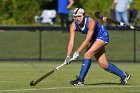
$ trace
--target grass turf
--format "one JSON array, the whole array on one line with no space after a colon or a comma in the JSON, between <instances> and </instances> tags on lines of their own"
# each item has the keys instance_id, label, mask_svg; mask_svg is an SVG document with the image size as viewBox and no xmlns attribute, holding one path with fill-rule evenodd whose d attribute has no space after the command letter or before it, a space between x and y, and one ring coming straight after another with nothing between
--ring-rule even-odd
<instances>
[{"instance_id":1,"label":"grass turf","mask_svg":"<svg viewBox=\"0 0 140 93\"><path fill-rule=\"evenodd\" d=\"M139 71L140 65L139 63L124 63L118 62L120 63L115 62L114 64L115 64L120 68L126 71L132 75L132 77L129 82L128 85L122 86L119 85L119 78L114 75L107 72L99 67L99 65L95 62L93 62L89 71L89 72L86 77L85 82L85 86L83 87L75 87L69 84L69 81L75 79L75 75L78 75L81 67L81 62L74 62L69 65L67 65L55 72L47 78L40 82L38 85L34 86L29 86L29 82L32 80L35 80L45 73L51 70L62 63L63 62L0 62L0 74L1 72L0 79L0 93L139 93L140 91L140 81L139 77L140 77Z\"/></svg>"}]
</instances>

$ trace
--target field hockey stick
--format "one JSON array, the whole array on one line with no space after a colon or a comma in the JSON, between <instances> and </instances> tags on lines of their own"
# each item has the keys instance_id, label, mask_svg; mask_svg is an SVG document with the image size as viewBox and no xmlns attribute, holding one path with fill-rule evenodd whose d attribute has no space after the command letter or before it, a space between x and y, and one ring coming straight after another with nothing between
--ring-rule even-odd
<instances>
[{"instance_id":1,"label":"field hockey stick","mask_svg":"<svg viewBox=\"0 0 140 93\"><path fill-rule=\"evenodd\" d=\"M64 61L64 63L58 66L52 70L48 72L36 80L34 81L35 80L30 81L30 86L35 86L36 85L44 79L56 71L62 67L68 63L66 63ZM70 59L70 61L73 61L73 59Z\"/></svg>"},{"instance_id":2,"label":"field hockey stick","mask_svg":"<svg viewBox=\"0 0 140 93\"><path fill-rule=\"evenodd\" d=\"M95 17L102 20L106 22L110 22L121 26L124 27L128 27L133 30L140 30L140 28L137 28L131 25L128 25L122 22L119 22L115 20L101 15L100 12L95 12Z\"/></svg>"}]
</instances>

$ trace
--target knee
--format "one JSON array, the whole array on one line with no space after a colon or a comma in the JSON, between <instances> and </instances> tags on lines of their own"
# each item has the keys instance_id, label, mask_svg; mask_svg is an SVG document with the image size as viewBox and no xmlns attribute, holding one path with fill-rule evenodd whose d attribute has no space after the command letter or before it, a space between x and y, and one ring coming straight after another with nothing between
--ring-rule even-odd
<instances>
[{"instance_id":1,"label":"knee","mask_svg":"<svg viewBox=\"0 0 140 93\"><path fill-rule=\"evenodd\" d=\"M88 52L87 51L84 55L84 58L91 58L91 54Z\"/></svg>"},{"instance_id":2,"label":"knee","mask_svg":"<svg viewBox=\"0 0 140 93\"><path fill-rule=\"evenodd\" d=\"M103 63L99 63L100 67L104 69L107 69L108 67L108 63L106 62L101 62Z\"/></svg>"}]
</instances>

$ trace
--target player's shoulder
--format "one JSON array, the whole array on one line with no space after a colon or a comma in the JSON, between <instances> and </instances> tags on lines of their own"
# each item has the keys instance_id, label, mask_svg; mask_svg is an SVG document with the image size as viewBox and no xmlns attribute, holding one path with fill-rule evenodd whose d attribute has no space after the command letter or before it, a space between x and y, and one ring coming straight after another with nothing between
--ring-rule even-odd
<instances>
[{"instance_id":1,"label":"player's shoulder","mask_svg":"<svg viewBox=\"0 0 140 93\"><path fill-rule=\"evenodd\" d=\"M70 27L74 27L75 26L75 22L73 21L70 26Z\"/></svg>"},{"instance_id":2,"label":"player's shoulder","mask_svg":"<svg viewBox=\"0 0 140 93\"><path fill-rule=\"evenodd\" d=\"M89 16L89 23L91 24L92 23L96 23L96 20L92 17Z\"/></svg>"},{"instance_id":3,"label":"player's shoulder","mask_svg":"<svg viewBox=\"0 0 140 93\"><path fill-rule=\"evenodd\" d=\"M89 21L94 21L96 20L92 17L88 16L85 17L88 18Z\"/></svg>"},{"instance_id":4,"label":"player's shoulder","mask_svg":"<svg viewBox=\"0 0 140 93\"><path fill-rule=\"evenodd\" d=\"M75 22L73 21L70 26L70 28L75 30L76 29L75 24Z\"/></svg>"}]
</instances>

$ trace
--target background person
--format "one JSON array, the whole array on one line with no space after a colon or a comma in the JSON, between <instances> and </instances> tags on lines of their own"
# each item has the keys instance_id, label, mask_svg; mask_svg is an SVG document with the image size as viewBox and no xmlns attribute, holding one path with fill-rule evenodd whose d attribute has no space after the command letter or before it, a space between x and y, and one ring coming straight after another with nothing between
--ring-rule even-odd
<instances>
[{"instance_id":1,"label":"background person","mask_svg":"<svg viewBox=\"0 0 140 93\"><path fill-rule=\"evenodd\" d=\"M74 0L58 0L58 12L60 19L61 23L61 27L64 27L64 23L66 23L66 26L68 29L69 25L69 18L68 20L69 16L68 18L69 10L74 3Z\"/></svg>"},{"instance_id":2,"label":"background person","mask_svg":"<svg viewBox=\"0 0 140 93\"><path fill-rule=\"evenodd\" d=\"M102 68L109 72L114 74L120 77L121 79L121 83L119 83L123 85L127 84L127 83L130 78L130 74L128 74L120 69L118 67L111 63L108 63L105 51L105 46L108 44L109 40L109 36L107 31L105 27L97 21L94 19L90 17L85 15L85 12L83 8L79 7L77 9L76 7L73 14L74 20L70 27L70 36L67 53L65 61L68 65L70 62L70 57L73 50L75 37L76 31L78 31L84 34L86 34L85 40L82 43L78 48L74 54L73 53L72 59L74 60L78 59L79 56L82 51L86 48L87 48L86 52L84 53L84 57L80 73L76 80L70 81L70 84L77 86L82 86L84 85L84 81L86 74L87 74L91 64L91 57L94 55L100 66Z\"/></svg>"},{"instance_id":3,"label":"background person","mask_svg":"<svg viewBox=\"0 0 140 93\"><path fill-rule=\"evenodd\" d=\"M128 18L129 20L128 16L130 5L130 3L133 1L131 0L114 0L113 4L112 5L112 9L115 9L116 19L116 20L120 22L124 22L125 24L129 25L129 21Z\"/></svg>"}]
</instances>

